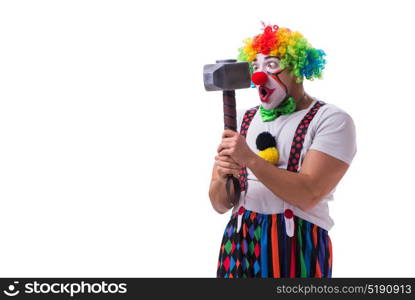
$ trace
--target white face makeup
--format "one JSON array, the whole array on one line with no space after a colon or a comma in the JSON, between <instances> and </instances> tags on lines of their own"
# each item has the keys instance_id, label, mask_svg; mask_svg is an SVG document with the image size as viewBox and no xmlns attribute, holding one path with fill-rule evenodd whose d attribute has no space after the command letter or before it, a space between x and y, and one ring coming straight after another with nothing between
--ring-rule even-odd
<instances>
[{"instance_id":1,"label":"white face makeup","mask_svg":"<svg viewBox=\"0 0 415 300\"><path fill-rule=\"evenodd\" d=\"M267 80L256 86L258 90L262 106L266 109L270 110L276 107L283 102L284 99L288 96L285 83L281 81L276 74L277 73L281 72L279 64L279 60L277 57L264 55L260 53L256 55L256 59L252 63L254 72L264 72L267 76Z\"/></svg>"}]
</instances>

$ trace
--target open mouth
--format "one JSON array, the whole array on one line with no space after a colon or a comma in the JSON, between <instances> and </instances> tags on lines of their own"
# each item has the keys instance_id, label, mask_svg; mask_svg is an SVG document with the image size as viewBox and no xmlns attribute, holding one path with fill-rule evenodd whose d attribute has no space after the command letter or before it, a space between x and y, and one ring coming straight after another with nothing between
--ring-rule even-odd
<instances>
[{"instance_id":1,"label":"open mouth","mask_svg":"<svg viewBox=\"0 0 415 300\"><path fill-rule=\"evenodd\" d=\"M264 86L259 86L258 90L259 92L260 100L263 102L267 102L269 98L275 89L271 89Z\"/></svg>"}]
</instances>

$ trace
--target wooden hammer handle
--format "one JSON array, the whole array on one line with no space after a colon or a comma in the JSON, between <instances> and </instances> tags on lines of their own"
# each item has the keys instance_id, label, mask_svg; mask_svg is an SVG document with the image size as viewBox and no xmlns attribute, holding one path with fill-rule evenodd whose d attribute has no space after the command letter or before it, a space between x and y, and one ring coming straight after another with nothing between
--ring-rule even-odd
<instances>
[{"instance_id":1,"label":"wooden hammer handle","mask_svg":"<svg viewBox=\"0 0 415 300\"><path fill-rule=\"evenodd\" d=\"M235 91L233 90L231 91L223 91L223 98L224 120L224 125L225 129L230 129L236 131L237 131L237 119L236 110Z\"/></svg>"},{"instance_id":2,"label":"wooden hammer handle","mask_svg":"<svg viewBox=\"0 0 415 300\"><path fill-rule=\"evenodd\" d=\"M237 115L236 110L235 91L223 91L223 97L224 119L224 125L225 129L230 129L237 132ZM235 207L238 203L240 198L241 190L238 178L231 176L233 175L227 175L226 189L228 201ZM230 185L233 184L233 194L231 191Z\"/></svg>"}]
</instances>

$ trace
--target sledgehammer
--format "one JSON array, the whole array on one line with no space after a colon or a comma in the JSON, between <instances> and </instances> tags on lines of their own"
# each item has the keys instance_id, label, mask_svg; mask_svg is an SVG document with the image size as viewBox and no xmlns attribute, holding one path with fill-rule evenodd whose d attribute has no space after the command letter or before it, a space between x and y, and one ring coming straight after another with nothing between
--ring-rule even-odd
<instances>
[{"instance_id":1,"label":"sledgehammer","mask_svg":"<svg viewBox=\"0 0 415 300\"><path fill-rule=\"evenodd\" d=\"M233 59L228 59L226 60L217 60L215 64L211 64L205 65L203 70L204 86L207 91L214 91L223 90L224 128L237 131L237 127L235 93L235 89L249 88L251 85L251 78L249 70L249 64L245 62L238 62ZM226 189L229 202L235 206L239 201L240 195L240 189L239 180L233 176L229 175L226 182ZM230 181L232 180L234 188L234 197L231 197L230 190Z\"/></svg>"}]
</instances>

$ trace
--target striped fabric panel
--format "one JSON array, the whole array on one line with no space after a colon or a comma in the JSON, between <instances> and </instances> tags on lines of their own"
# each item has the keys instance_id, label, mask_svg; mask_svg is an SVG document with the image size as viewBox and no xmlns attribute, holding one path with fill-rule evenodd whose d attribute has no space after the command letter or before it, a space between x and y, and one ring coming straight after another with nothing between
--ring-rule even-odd
<instances>
[{"instance_id":1,"label":"striped fabric panel","mask_svg":"<svg viewBox=\"0 0 415 300\"><path fill-rule=\"evenodd\" d=\"M324 243L322 234L321 230L322 230L321 228L317 228L318 234L318 260L321 273L321 276L319 277L324 277L325 273L324 275Z\"/></svg>"},{"instance_id":2,"label":"striped fabric panel","mask_svg":"<svg viewBox=\"0 0 415 300\"><path fill-rule=\"evenodd\" d=\"M263 278L267 278L269 277L268 272L268 252L267 254L268 248L268 238L269 240L268 233L268 217L264 217L262 221L261 233L262 233L260 241L260 249L261 257L260 261L261 265L261 277Z\"/></svg>"},{"instance_id":3,"label":"striped fabric panel","mask_svg":"<svg viewBox=\"0 0 415 300\"><path fill-rule=\"evenodd\" d=\"M328 270L329 268L328 277L331 278L332 276L332 258L333 260L332 255L333 251L332 250L332 245L331 240L329 235L327 235L328 239L329 258L329 265Z\"/></svg>"},{"instance_id":4,"label":"striped fabric panel","mask_svg":"<svg viewBox=\"0 0 415 300\"><path fill-rule=\"evenodd\" d=\"M303 229L303 221L304 220L300 219L298 221L298 239L299 247L301 250L300 252L299 250L300 260L300 271L302 279L307 277L307 273L304 255L303 238L304 234Z\"/></svg>"},{"instance_id":5,"label":"striped fabric panel","mask_svg":"<svg viewBox=\"0 0 415 300\"><path fill-rule=\"evenodd\" d=\"M272 253L273 273L273 277L276 278L280 278L280 268L279 249L278 234L277 219L277 215L273 213L272 217L271 234Z\"/></svg>"},{"instance_id":6,"label":"striped fabric panel","mask_svg":"<svg viewBox=\"0 0 415 300\"><path fill-rule=\"evenodd\" d=\"M305 260L306 276L307 278L310 277L311 272L310 272L312 248L311 233L311 223L307 222L305 224L305 235L304 233L305 241L304 260Z\"/></svg>"},{"instance_id":7,"label":"striped fabric panel","mask_svg":"<svg viewBox=\"0 0 415 300\"><path fill-rule=\"evenodd\" d=\"M222 278L234 278L257 277L267 278L296 277L331 277L332 267L332 245L327 231L297 216L294 217L295 227L295 235L291 238L286 235L284 218L283 214L262 214L251 211L245 210L242 220L241 229L237 233L237 213L233 215L226 228L223 237L219 255L217 277Z\"/></svg>"}]
</instances>

